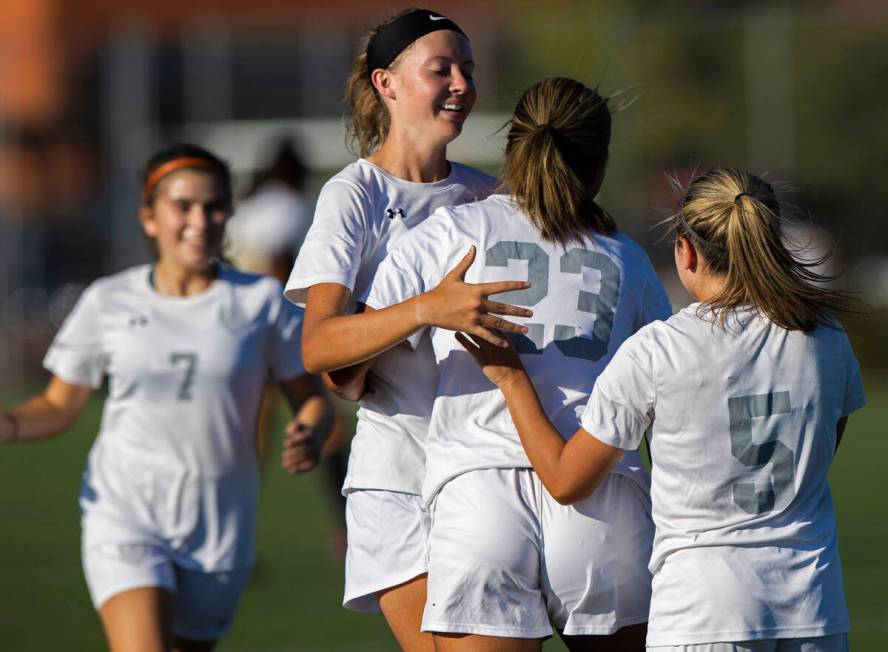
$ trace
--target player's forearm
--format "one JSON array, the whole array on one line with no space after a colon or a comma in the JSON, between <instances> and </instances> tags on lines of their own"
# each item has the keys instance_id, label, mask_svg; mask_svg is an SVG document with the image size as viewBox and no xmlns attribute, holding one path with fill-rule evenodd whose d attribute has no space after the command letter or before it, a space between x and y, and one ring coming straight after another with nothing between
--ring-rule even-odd
<instances>
[{"instance_id":1,"label":"player's forearm","mask_svg":"<svg viewBox=\"0 0 888 652\"><path fill-rule=\"evenodd\" d=\"M38 441L52 438L61 434L73 424L77 417L77 413L72 413L59 408L49 401L45 396L41 394L27 401L0 417L0 443L21 443Z\"/></svg>"},{"instance_id":2,"label":"player's forearm","mask_svg":"<svg viewBox=\"0 0 888 652\"><path fill-rule=\"evenodd\" d=\"M358 314L351 315L329 316L304 325L302 345L303 363L307 371L314 373L329 372L360 363L381 353L400 343L423 326L419 321L414 302L414 298L399 304L379 310L371 310Z\"/></svg>"},{"instance_id":3,"label":"player's forearm","mask_svg":"<svg viewBox=\"0 0 888 652\"><path fill-rule=\"evenodd\" d=\"M317 439L319 445L323 443L328 436L333 424L334 418L334 409L329 399L325 396L321 394L315 394L307 399L300 407L296 415L297 420L309 427L313 430Z\"/></svg>"},{"instance_id":4,"label":"player's forearm","mask_svg":"<svg viewBox=\"0 0 888 652\"><path fill-rule=\"evenodd\" d=\"M366 383L367 375L376 359L373 357L358 364L322 374L323 381L326 387L337 396L346 400L357 401L366 393Z\"/></svg>"},{"instance_id":5,"label":"player's forearm","mask_svg":"<svg viewBox=\"0 0 888 652\"><path fill-rule=\"evenodd\" d=\"M512 373L508 382L502 383L501 388L506 398L508 407L522 444L529 459L543 484L553 497L560 502L572 496L572 486L562 467L562 456L566 442L549 420L543 409L532 383L526 373L522 370Z\"/></svg>"}]
</instances>

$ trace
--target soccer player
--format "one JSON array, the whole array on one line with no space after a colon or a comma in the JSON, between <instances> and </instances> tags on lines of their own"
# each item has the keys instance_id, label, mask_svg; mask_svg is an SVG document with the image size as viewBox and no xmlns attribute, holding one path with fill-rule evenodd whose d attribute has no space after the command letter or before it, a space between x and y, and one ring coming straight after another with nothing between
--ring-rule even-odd
<instances>
[{"instance_id":1,"label":"soccer player","mask_svg":"<svg viewBox=\"0 0 888 652\"><path fill-rule=\"evenodd\" d=\"M439 367L439 383L426 448L427 470L423 498L432 505L428 594L422 628L434 632L438 650L537 650L555 626L571 649L643 649L651 580L647 567L653 535L647 477L637 452L628 453L605 482L603 491L573 507L560 506L544 489L525 454L503 398L450 333L436 328L430 335ZM603 183L611 133L611 115L606 98L575 80L551 77L526 90L515 109L507 139L503 180L510 192L458 207L441 209L396 244L376 275L367 303L376 309L436 286L469 246L477 246L478 257L465 279L480 283L525 274L531 288L502 296L502 300L533 308L533 317L521 321L528 331L514 340L561 437L572 435L597 377L623 340L647 323L671 315L667 297L643 249L619 231L614 219L594 201ZM418 346L419 332L409 341Z\"/></svg>"},{"instance_id":2,"label":"soccer player","mask_svg":"<svg viewBox=\"0 0 888 652\"><path fill-rule=\"evenodd\" d=\"M493 177L446 159L447 145L459 135L476 99L469 39L452 20L427 10L412 8L373 28L354 60L345 95L351 114L349 133L361 157L329 180L318 197L315 216L286 287L287 298L306 305L302 358L310 373L330 372L361 363L360 367L326 376L330 385L343 396L356 399L363 394L367 370L373 365L369 391L361 400L346 481L348 537L344 605L359 612L381 609L400 646L411 651L434 649L430 635L419 633L425 594L428 517L419 496L425 468L424 442L436 386L436 367L427 337L414 352L397 344L427 324L463 329L504 344L502 339L488 331L487 326L524 331L494 314L522 314L526 311L486 300L486 295L527 286L525 282L509 282L480 287L464 284L456 271L432 293L389 309L355 314L355 304L369 284L388 248L438 207L484 198L496 184Z\"/></svg>"},{"instance_id":3,"label":"soccer player","mask_svg":"<svg viewBox=\"0 0 888 652\"><path fill-rule=\"evenodd\" d=\"M255 423L266 379L272 376L299 417L288 424L290 444L284 453L284 464L294 472L313 467L333 410L304 373L297 350L303 313L283 299L281 284L273 279L237 272L218 263L224 226L233 206L228 166L208 151L190 144L162 149L150 159L145 170L140 220L157 260L96 281L84 293L56 337L43 362L53 375L45 391L0 417L0 442L30 442L58 435L72 426L93 392L107 376L109 384L99 433L90 453L81 488L82 558L88 586L112 650L209 650L229 628L253 563L258 482Z\"/></svg>"},{"instance_id":4,"label":"soccer player","mask_svg":"<svg viewBox=\"0 0 888 652\"><path fill-rule=\"evenodd\" d=\"M583 415L581 429L566 443L548 421L517 356L463 339L490 379L503 390L526 451L547 488L563 503L575 502L592 492L628 449L634 449L649 428L653 461L652 494L656 534L650 568L654 575L647 649L668 652L845 652L849 627L838 552L835 516L826 477L849 414L865 404L860 372L846 335L833 316L850 308L846 294L813 283L821 279L787 250L781 240L782 211L771 185L754 175L737 169L715 169L694 180L670 223L675 236L675 260L680 280L697 302L665 321L653 323L625 342L600 377Z\"/></svg>"}]
</instances>

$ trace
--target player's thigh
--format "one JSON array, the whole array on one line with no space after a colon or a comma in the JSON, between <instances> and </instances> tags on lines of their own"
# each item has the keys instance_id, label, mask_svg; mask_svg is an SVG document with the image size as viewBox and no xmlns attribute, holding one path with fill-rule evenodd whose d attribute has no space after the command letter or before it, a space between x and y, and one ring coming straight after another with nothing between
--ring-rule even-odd
<instances>
[{"instance_id":1,"label":"player's thigh","mask_svg":"<svg viewBox=\"0 0 888 652\"><path fill-rule=\"evenodd\" d=\"M542 647L542 639L521 639L465 634L434 634L436 652L538 652Z\"/></svg>"},{"instance_id":2,"label":"player's thigh","mask_svg":"<svg viewBox=\"0 0 888 652\"><path fill-rule=\"evenodd\" d=\"M374 612L379 610L377 595L382 591L403 585L427 572L427 543L430 524L430 517L419 496L397 492L370 490L352 491L348 496L346 508L347 542L344 606L349 609L362 612Z\"/></svg>"},{"instance_id":3,"label":"player's thigh","mask_svg":"<svg viewBox=\"0 0 888 652\"><path fill-rule=\"evenodd\" d=\"M493 469L464 473L446 484L435 499L432 512L432 528L429 541L429 585L423 624L424 631L454 634L476 634L490 637L541 638L552 634L540 588L539 522L537 516L537 500L531 472L527 470Z\"/></svg>"},{"instance_id":4,"label":"player's thigh","mask_svg":"<svg viewBox=\"0 0 888 652\"><path fill-rule=\"evenodd\" d=\"M115 652L126 651L164 649L169 632L169 596L177 588L173 566L164 548L144 534L110 521L106 522L93 518L84 521L84 543L81 551L83 568L92 602L99 614L111 648Z\"/></svg>"},{"instance_id":5,"label":"player's thigh","mask_svg":"<svg viewBox=\"0 0 888 652\"><path fill-rule=\"evenodd\" d=\"M431 635L421 631L421 623L423 610L425 605L427 588L427 576L422 575L397 586L381 591L377 596L380 608L392 632L402 649L414 652L434 652L435 648Z\"/></svg>"},{"instance_id":6,"label":"player's thigh","mask_svg":"<svg viewBox=\"0 0 888 652\"><path fill-rule=\"evenodd\" d=\"M217 572L204 572L176 567L177 590L171 599L170 630L183 649L209 649L215 641L229 632L233 623L240 598L249 581L251 570L245 569Z\"/></svg>"},{"instance_id":7,"label":"player's thigh","mask_svg":"<svg viewBox=\"0 0 888 652\"><path fill-rule=\"evenodd\" d=\"M111 652L165 652L168 648L170 639L169 624L170 592L158 587L144 587L131 589L118 593L105 600L99 608L99 614Z\"/></svg>"},{"instance_id":8,"label":"player's thigh","mask_svg":"<svg viewBox=\"0 0 888 652\"><path fill-rule=\"evenodd\" d=\"M647 622L651 593L651 576L648 570L653 538L653 526L647 492L632 480L619 474L611 474L593 495L577 504L569 506L560 505L546 493L542 508L543 584L547 607L553 626L567 636L603 636L612 635L625 628ZM638 639L636 627L623 633L626 641Z\"/></svg>"}]
</instances>

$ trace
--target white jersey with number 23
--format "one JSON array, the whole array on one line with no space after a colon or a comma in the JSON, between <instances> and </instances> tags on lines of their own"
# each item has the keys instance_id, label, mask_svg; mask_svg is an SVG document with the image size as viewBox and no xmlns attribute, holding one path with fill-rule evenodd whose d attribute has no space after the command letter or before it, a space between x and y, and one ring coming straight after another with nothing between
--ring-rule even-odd
<instances>
[{"instance_id":1,"label":"white jersey with number 23","mask_svg":"<svg viewBox=\"0 0 888 652\"><path fill-rule=\"evenodd\" d=\"M517 350L538 391L545 410L562 435L569 438L579 427L580 416L596 378L623 341L643 325L671 314L668 299L644 251L626 235L604 236L590 231L581 242L562 244L543 241L537 229L506 195L493 195L486 200L459 207L441 209L397 243L380 268L366 303L380 309L435 287L474 244L478 256L464 279L470 283L528 279L531 288L501 295L494 299L531 308L535 317L514 319L528 327L528 334L515 338ZM423 495L428 503L447 481L467 471L496 468L526 468L531 467L500 392L485 376L449 330L432 329L432 342L439 367L439 382L426 451L428 468ZM616 469L647 486L648 480L636 450L626 454ZM419 342L422 332L411 337L411 343Z\"/></svg>"}]
</instances>

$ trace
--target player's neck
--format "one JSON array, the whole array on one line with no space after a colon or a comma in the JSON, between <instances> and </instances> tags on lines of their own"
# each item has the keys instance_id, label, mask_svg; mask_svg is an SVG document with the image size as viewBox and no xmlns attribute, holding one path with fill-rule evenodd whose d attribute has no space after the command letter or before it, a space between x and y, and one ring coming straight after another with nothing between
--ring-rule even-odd
<instances>
[{"instance_id":1,"label":"player's neck","mask_svg":"<svg viewBox=\"0 0 888 652\"><path fill-rule=\"evenodd\" d=\"M689 288L690 292L698 302L706 302L719 295L724 289L728 278L724 275L700 274L694 279L695 283L693 288Z\"/></svg>"},{"instance_id":2,"label":"player's neck","mask_svg":"<svg viewBox=\"0 0 888 652\"><path fill-rule=\"evenodd\" d=\"M420 183L430 183L445 179L450 171L446 156L446 146L425 145L418 143L412 143L392 133L378 150L368 157L369 161L385 170L394 176L408 181Z\"/></svg>"},{"instance_id":3,"label":"player's neck","mask_svg":"<svg viewBox=\"0 0 888 652\"><path fill-rule=\"evenodd\" d=\"M156 291L160 294L178 297L184 297L199 294L207 290L216 278L217 274L217 267L215 263L204 270L196 271L182 269L161 260L154 265L151 276L152 283Z\"/></svg>"}]
</instances>

